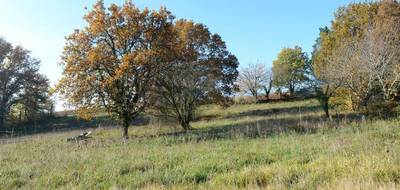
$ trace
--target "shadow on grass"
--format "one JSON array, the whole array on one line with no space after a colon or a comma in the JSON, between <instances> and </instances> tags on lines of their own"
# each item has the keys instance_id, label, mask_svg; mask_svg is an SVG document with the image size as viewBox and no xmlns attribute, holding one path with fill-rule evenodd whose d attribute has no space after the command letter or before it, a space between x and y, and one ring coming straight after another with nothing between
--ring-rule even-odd
<instances>
[{"instance_id":1,"label":"shadow on grass","mask_svg":"<svg viewBox=\"0 0 400 190\"><path fill-rule=\"evenodd\" d=\"M299 113L306 114L312 112L321 111L321 107L317 104L315 105L303 105L296 107L291 107L271 108L267 108L252 110L247 111L228 115L223 116L213 115L206 115L200 116L193 121L211 121L217 119L221 119L225 118L227 119L238 118L256 116L266 116L282 114L295 114Z\"/></svg>"},{"instance_id":2,"label":"shadow on grass","mask_svg":"<svg viewBox=\"0 0 400 190\"><path fill-rule=\"evenodd\" d=\"M107 124L108 127L112 123L111 119L105 116L98 117L95 119L89 121L85 120L72 116L64 116L60 117L52 117L40 120L35 123L37 124L27 123L23 123L15 124L9 127L5 128L7 131L7 135L0 136L4 138L11 137L19 137L29 135L41 134L53 132L63 132L75 130L79 130L79 129L83 130L101 125L102 124Z\"/></svg>"},{"instance_id":3,"label":"shadow on grass","mask_svg":"<svg viewBox=\"0 0 400 190\"><path fill-rule=\"evenodd\" d=\"M151 138L163 136L179 137L183 137L189 140L207 140L225 138L246 137L250 138L265 137L277 134L286 133L296 133L300 134L309 133L314 133L322 128L334 128L339 126L344 122L349 122L362 120L362 117L357 114L341 114L333 116L333 121L327 121L325 117L319 113L322 111L318 105L303 105L290 107L258 109L230 115L223 117L230 120L238 119L239 122L234 124L216 124L210 127L198 128L188 131L182 131L165 133L154 135L147 135L132 137L135 138ZM39 123L34 127L28 125L24 126L19 126L8 130L13 132L13 137L37 134L41 133L62 132L76 130L85 130L101 126L107 128L118 126L118 123L107 116L101 116L90 121L86 121L75 117L66 116L64 117L57 117L46 120ZM142 115L131 124L136 125L145 125L150 123L151 118ZM264 119L250 120L251 116L270 116ZM248 117L250 118L240 122L239 118ZM290 117L281 117L283 115ZM0 133L0 138L2 137Z\"/></svg>"},{"instance_id":4,"label":"shadow on grass","mask_svg":"<svg viewBox=\"0 0 400 190\"><path fill-rule=\"evenodd\" d=\"M298 113L307 114L307 113L320 111L321 109L319 105L305 105L307 106L295 107L273 108L271 108L252 110L248 111L230 115L224 118L235 118L251 116L264 116L282 114L294 114Z\"/></svg>"},{"instance_id":5,"label":"shadow on grass","mask_svg":"<svg viewBox=\"0 0 400 190\"><path fill-rule=\"evenodd\" d=\"M181 137L186 141L200 141L222 139L228 139L240 137L253 138L267 137L279 134L310 134L315 133L319 130L324 129L332 129L341 127L342 124L352 122L361 121L362 117L354 113L355 114L339 114L333 117L332 121L328 120L322 115L312 115L300 117L280 118L267 118L255 121L247 121L236 124L229 124L215 125L211 127L193 129L188 131L183 131L139 137L138 138L172 137Z\"/></svg>"},{"instance_id":6,"label":"shadow on grass","mask_svg":"<svg viewBox=\"0 0 400 190\"><path fill-rule=\"evenodd\" d=\"M48 118L38 122L34 125L30 123L25 123L12 126L6 128L6 132L3 134L0 133L0 138L20 137L29 135L42 134L56 132L66 132L76 130L83 130L81 131L90 130L98 127L107 128L114 128L119 126L118 122L114 120L108 116L99 116L94 119L90 120L86 120L73 116L63 116L59 117L54 117ZM132 125L144 125L150 123L151 118L144 116L140 116L132 122Z\"/></svg>"}]
</instances>

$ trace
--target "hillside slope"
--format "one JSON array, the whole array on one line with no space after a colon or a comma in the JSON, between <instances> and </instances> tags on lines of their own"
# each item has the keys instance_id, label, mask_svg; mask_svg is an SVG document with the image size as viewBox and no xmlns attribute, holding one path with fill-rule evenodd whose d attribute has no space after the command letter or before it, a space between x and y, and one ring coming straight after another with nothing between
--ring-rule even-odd
<instances>
[{"instance_id":1,"label":"hillside slope","mask_svg":"<svg viewBox=\"0 0 400 190\"><path fill-rule=\"evenodd\" d=\"M400 124L399 120L383 121L363 121L357 115L337 114L333 122L327 122L322 118L323 114L315 101L308 100L296 102L249 105L236 105L224 111L213 105L201 107L198 114L200 119L193 124L194 130L187 133L175 127L166 126L160 122L151 125L132 127L130 131L131 139L125 143L121 141L120 130L96 130L92 139L85 143L73 143L64 141L67 136L58 135L15 144L0 145L0 189L132 189L136 188L157 189L371 189L398 189L400 181Z\"/></svg>"}]
</instances>

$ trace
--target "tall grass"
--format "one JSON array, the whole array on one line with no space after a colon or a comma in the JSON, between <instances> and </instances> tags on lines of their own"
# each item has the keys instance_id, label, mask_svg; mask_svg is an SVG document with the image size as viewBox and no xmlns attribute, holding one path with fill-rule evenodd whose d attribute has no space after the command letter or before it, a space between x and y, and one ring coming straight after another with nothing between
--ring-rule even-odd
<instances>
[{"instance_id":1,"label":"tall grass","mask_svg":"<svg viewBox=\"0 0 400 190\"><path fill-rule=\"evenodd\" d=\"M396 120L384 121L362 121L352 116L338 116L334 122L328 122L321 118L322 114L314 101L252 105L239 105L223 110L211 105L201 108L199 112L199 120L192 125L196 128L190 132L183 132L177 127L165 126L161 123L131 128L131 139L127 142L121 141L119 130L96 130L93 138L86 142L78 143L67 143L63 134L14 144L0 145L0 189L140 189L398 189L400 181L400 122Z\"/></svg>"}]
</instances>

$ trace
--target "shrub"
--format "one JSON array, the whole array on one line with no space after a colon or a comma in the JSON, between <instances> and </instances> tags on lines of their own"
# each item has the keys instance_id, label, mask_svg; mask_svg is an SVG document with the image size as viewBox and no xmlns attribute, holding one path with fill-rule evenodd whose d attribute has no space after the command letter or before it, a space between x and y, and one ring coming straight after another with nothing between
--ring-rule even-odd
<instances>
[{"instance_id":1,"label":"shrub","mask_svg":"<svg viewBox=\"0 0 400 190\"><path fill-rule=\"evenodd\" d=\"M398 103L393 101L388 101L380 100L382 101L377 100L370 103L367 107L367 113L369 116L382 118L387 117L392 117L396 115L399 107Z\"/></svg>"}]
</instances>

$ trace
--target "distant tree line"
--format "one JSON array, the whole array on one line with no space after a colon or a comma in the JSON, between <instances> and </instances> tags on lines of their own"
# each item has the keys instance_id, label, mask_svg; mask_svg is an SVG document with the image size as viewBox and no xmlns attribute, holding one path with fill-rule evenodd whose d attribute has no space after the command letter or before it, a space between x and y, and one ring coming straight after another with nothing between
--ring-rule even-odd
<instances>
[{"instance_id":1,"label":"distant tree line","mask_svg":"<svg viewBox=\"0 0 400 190\"><path fill-rule=\"evenodd\" d=\"M395 108L399 107L400 95L400 5L398 1L392 0L385 0L375 2L352 3L347 6L338 9L330 27L321 28L312 53L311 58L297 46L293 48L284 48L273 63L272 72L268 72L264 65L260 64L247 66L241 70L238 82L242 92L253 95L256 102L261 91L272 82L267 79L272 79L275 92L279 93L286 92L290 98L301 92L312 91L320 103L327 117L330 118L330 107L339 106L346 109L384 116L388 116L394 113ZM266 91L266 97L270 92Z\"/></svg>"},{"instance_id":2,"label":"distant tree line","mask_svg":"<svg viewBox=\"0 0 400 190\"><path fill-rule=\"evenodd\" d=\"M260 102L259 94L264 94L263 100L268 101L272 90L274 87L274 92L279 95L279 98L283 99L284 97L289 98L296 96L299 90L311 87L308 84L311 79L310 61L306 53L298 45L293 48L283 48L278 55L277 59L273 61L273 68L267 68L264 63L251 64L241 69L237 82L240 89L244 94L249 94L253 96L253 102Z\"/></svg>"},{"instance_id":3,"label":"distant tree line","mask_svg":"<svg viewBox=\"0 0 400 190\"><path fill-rule=\"evenodd\" d=\"M15 123L29 122L33 124L42 117L52 114L53 108L53 103L49 96L49 81L45 76L39 73L39 69L40 61L31 57L29 51L20 46L13 47L13 45L2 38L0 38L0 131L4 131L6 126Z\"/></svg>"}]
</instances>

